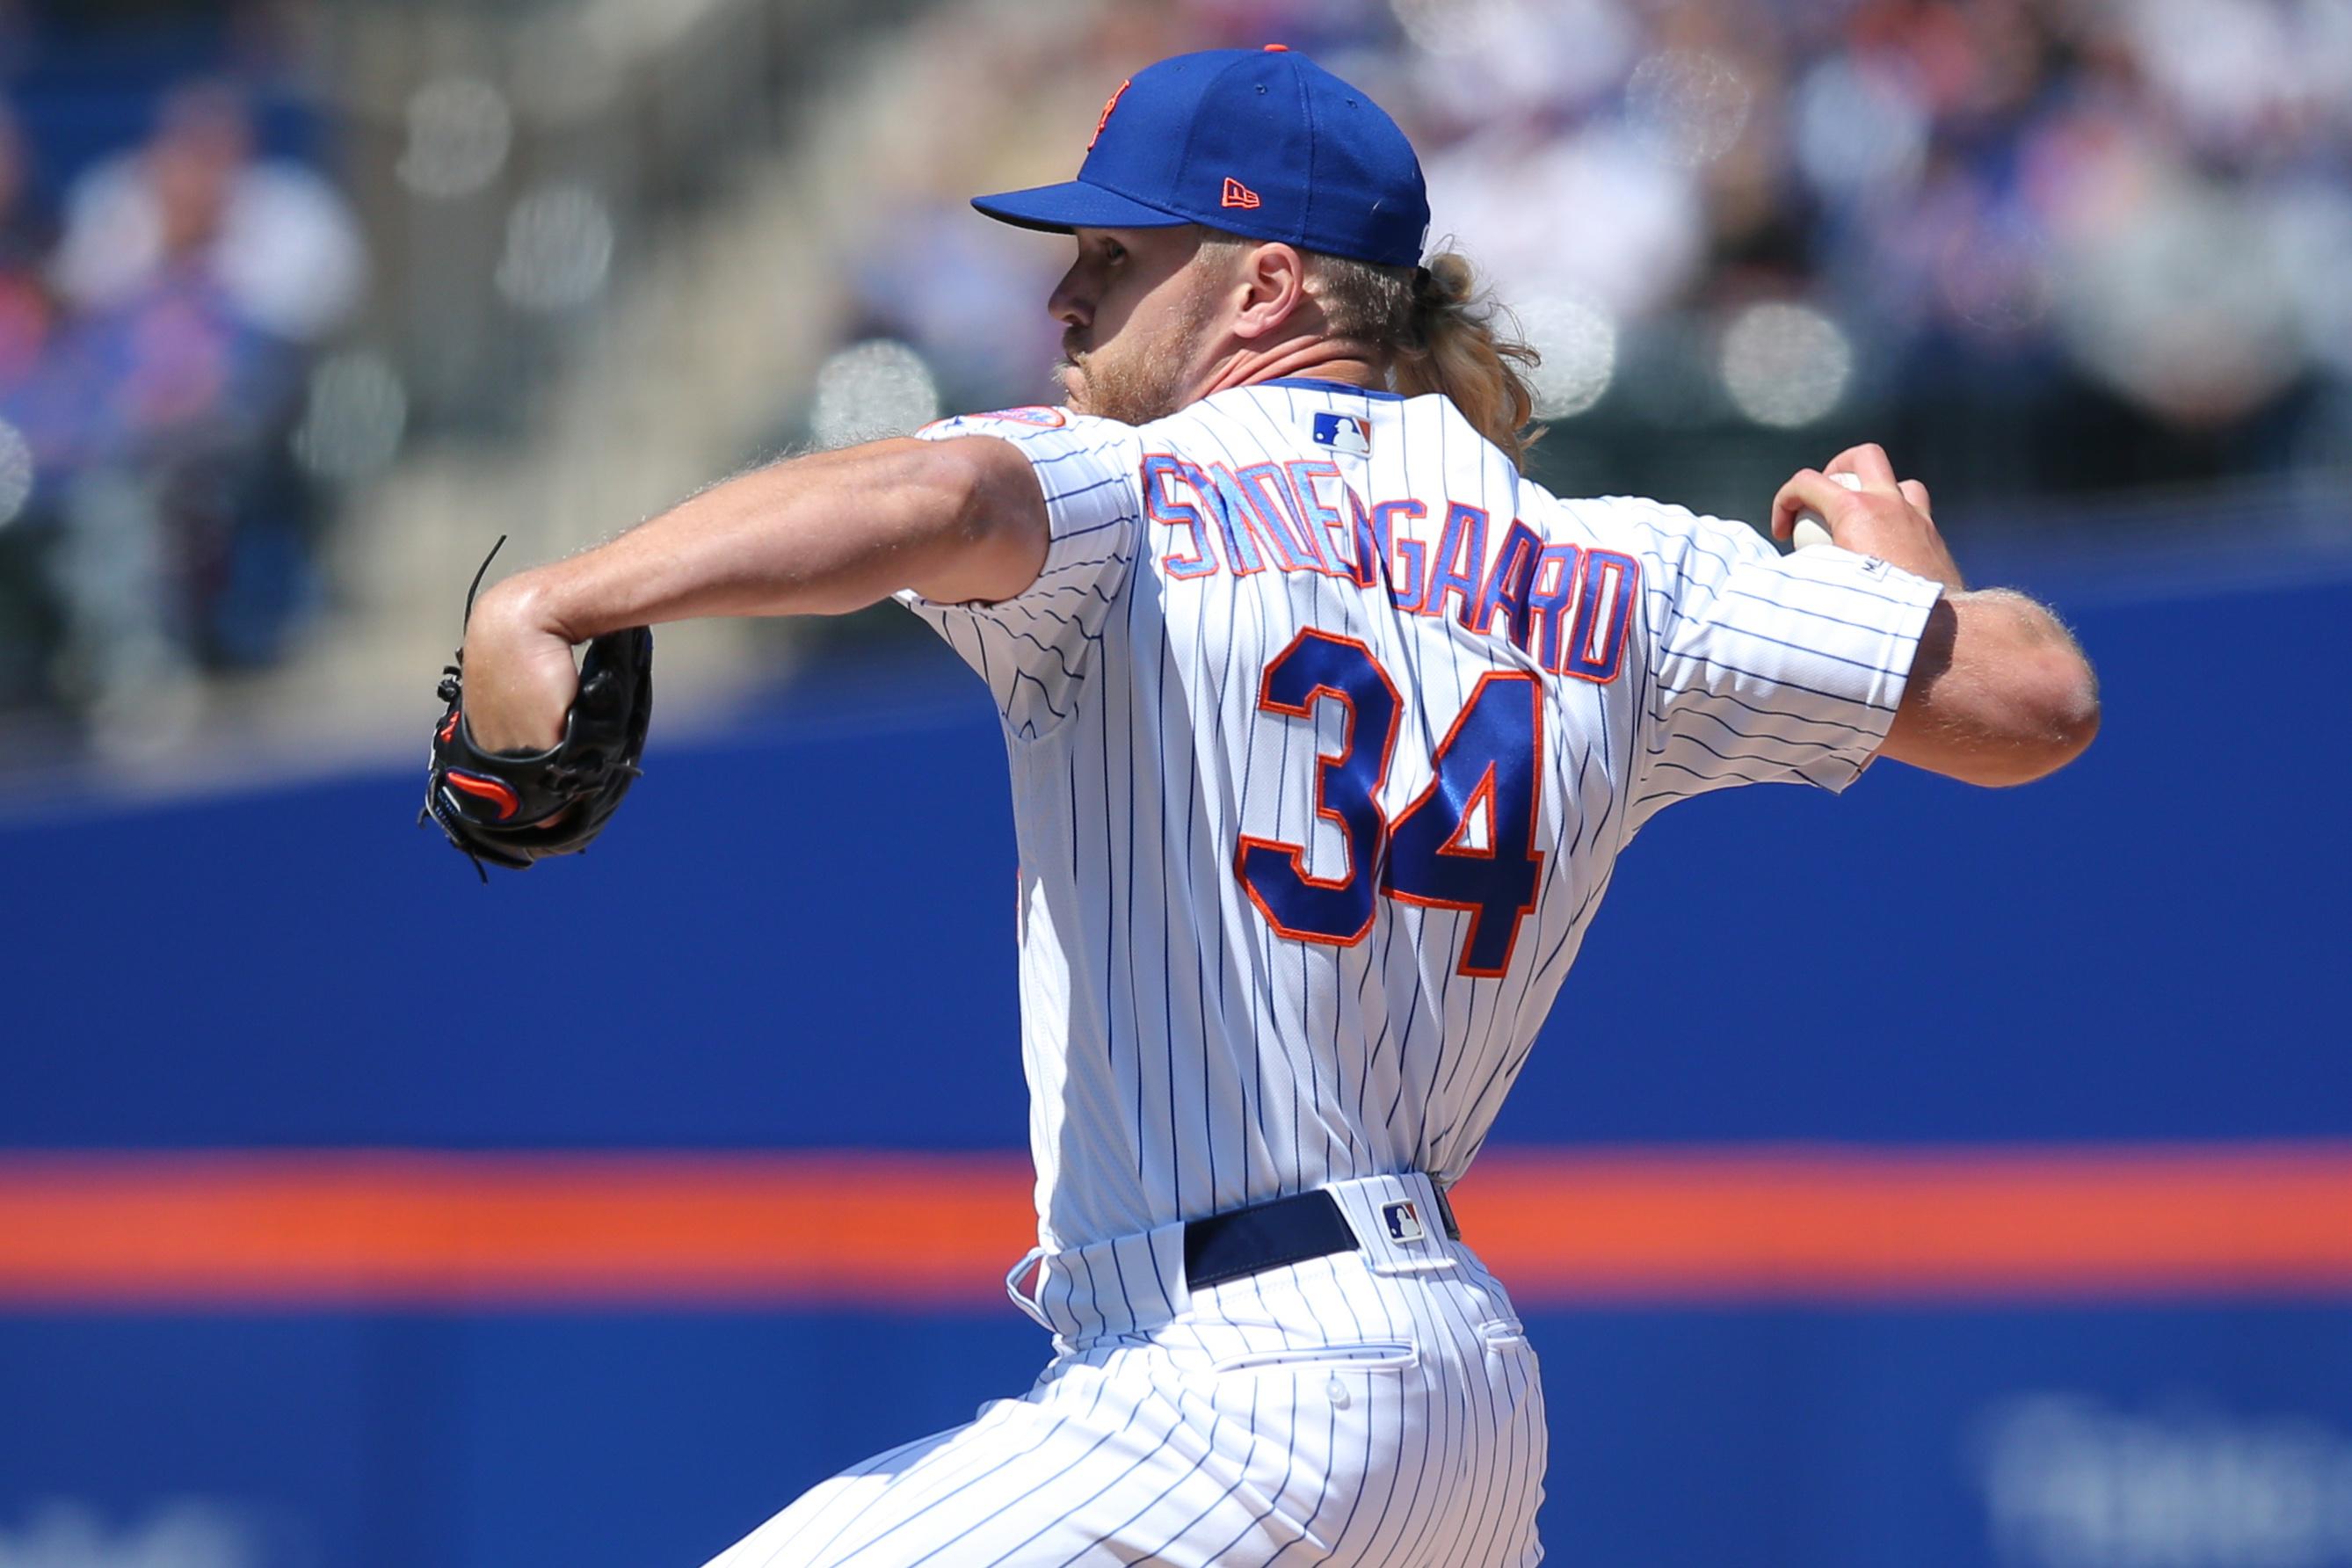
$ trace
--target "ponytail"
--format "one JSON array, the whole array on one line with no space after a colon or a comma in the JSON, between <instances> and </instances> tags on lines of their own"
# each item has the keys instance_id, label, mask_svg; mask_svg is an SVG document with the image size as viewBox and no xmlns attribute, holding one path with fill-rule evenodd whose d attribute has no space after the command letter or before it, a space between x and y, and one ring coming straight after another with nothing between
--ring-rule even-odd
<instances>
[{"instance_id":1,"label":"ponytail","mask_svg":"<svg viewBox=\"0 0 2352 1568\"><path fill-rule=\"evenodd\" d=\"M1477 284L1472 265L1459 253L1436 254L1424 267L1389 267L1323 255L1314 257L1311 287L1332 336L1360 340L1388 357L1391 389L1410 396L1432 393L1449 398L1478 433L1523 468L1526 452L1540 432L1528 429L1535 404L1526 373L1540 361L1537 350L1504 328L1510 319Z\"/></svg>"},{"instance_id":2,"label":"ponytail","mask_svg":"<svg viewBox=\"0 0 2352 1568\"><path fill-rule=\"evenodd\" d=\"M1426 266L1413 269L1409 324L1396 344L1391 377L1393 389L1407 395L1435 394L1448 397L1479 434L1523 467L1526 452L1541 432L1529 429L1535 402L1525 374L1540 361L1535 348L1501 329L1502 313L1490 296L1478 289L1470 261L1455 252L1434 255Z\"/></svg>"}]
</instances>

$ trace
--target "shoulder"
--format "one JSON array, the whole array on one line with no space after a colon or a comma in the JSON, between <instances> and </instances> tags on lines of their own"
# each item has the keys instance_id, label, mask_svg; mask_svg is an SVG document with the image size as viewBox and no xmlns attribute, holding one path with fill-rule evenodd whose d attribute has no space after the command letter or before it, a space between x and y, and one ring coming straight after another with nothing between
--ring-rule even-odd
<instances>
[{"instance_id":1,"label":"shoulder","mask_svg":"<svg viewBox=\"0 0 2352 1568\"><path fill-rule=\"evenodd\" d=\"M1013 445L1036 468L1064 468L1102 474L1136 468L1142 445L1138 429L1115 420L1075 414L1061 408L1039 405L959 415L935 421L915 431L917 438L938 441L971 437L991 437Z\"/></svg>"},{"instance_id":2,"label":"shoulder","mask_svg":"<svg viewBox=\"0 0 2352 1568\"><path fill-rule=\"evenodd\" d=\"M1084 421L1087 416L1071 415L1067 410L1049 405L1027 405L955 415L933 421L915 432L918 436L927 437L969 434L996 434L1007 429L1017 433L1068 428L1074 421Z\"/></svg>"},{"instance_id":3,"label":"shoulder","mask_svg":"<svg viewBox=\"0 0 2352 1568\"><path fill-rule=\"evenodd\" d=\"M1037 442L1054 446L1088 446L1111 447L1134 441L1136 428L1114 420L1075 413L1051 405L1027 405L950 416L929 423L914 432L919 438L938 439L982 434L1024 443Z\"/></svg>"}]
</instances>

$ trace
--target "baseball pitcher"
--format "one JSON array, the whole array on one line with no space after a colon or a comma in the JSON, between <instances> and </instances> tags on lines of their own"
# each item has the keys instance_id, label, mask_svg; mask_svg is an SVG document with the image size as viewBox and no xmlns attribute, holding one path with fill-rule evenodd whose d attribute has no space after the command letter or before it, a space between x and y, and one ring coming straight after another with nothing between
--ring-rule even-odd
<instances>
[{"instance_id":1,"label":"baseball pitcher","mask_svg":"<svg viewBox=\"0 0 2352 1568\"><path fill-rule=\"evenodd\" d=\"M823 1564L1512 1564L1536 1562L1546 1439L1538 1371L1517 1315L1447 1205L1520 1069L1629 839L1670 803L1732 784L1795 780L1841 791L1880 755L1985 785L2031 781L2081 752L2098 723L2093 672L2056 619L2015 593L1968 590L1931 521L1928 495L1868 445L1790 479L1771 503L1774 535L1817 512L1832 542L1783 555L1756 530L1643 499L1559 499L1522 476L1528 353L1497 331L1458 256L1423 257L1429 207L1413 149L1370 98L1297 54L1275 47L1186 55L1145 68L1112 94L1075 181L977 200L997 220L1071 237L1074 258L1047 306L1065 329L1066 404L952 418L903 438L782 463L719 485L599 549L499 583L475 606L436 748L430 806L460 844L508 865L576 846L566 790L601 824L635 761L625 709L636 645L613 642L583 691L572 648L648 623L699 616L845 613L893 595L933 626L984 680L1003 722L1020 848L1020 985L1039 1232L1008 1289L1055 1338L1034 1387L821 1484L718 1559L720 1568Z\"/></svg>"}]
</instances>

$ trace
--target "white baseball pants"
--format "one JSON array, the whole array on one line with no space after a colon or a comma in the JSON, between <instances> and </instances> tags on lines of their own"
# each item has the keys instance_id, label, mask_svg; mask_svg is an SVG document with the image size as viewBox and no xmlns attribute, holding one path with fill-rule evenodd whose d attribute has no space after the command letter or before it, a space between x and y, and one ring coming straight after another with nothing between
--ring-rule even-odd
<instances>
[{"instance_id":1,"label":"white baseball pants","mask_svg":"<svg viewBox=\"0 0 2352 1568\"><path fill-rule=\"evenodd\" d=\"M971 1424L907 1444L823 1483L711 1563L709 1568L966 1568L1116 1564L1327 1565L1330 1568L1479 1568L1535 1563L1546 1442L1538 1363L1504 1290L1466 1247L1444 1237L1427 1177L1412 1173L1330 1187L1364 1247L1189 1291L1183 1283L1181 1226L1039 1258L1034 1289L1014 1299L1055 1331L1057 1354L1025 1396L989 1404Z\"/></svg>"}]
</instances>

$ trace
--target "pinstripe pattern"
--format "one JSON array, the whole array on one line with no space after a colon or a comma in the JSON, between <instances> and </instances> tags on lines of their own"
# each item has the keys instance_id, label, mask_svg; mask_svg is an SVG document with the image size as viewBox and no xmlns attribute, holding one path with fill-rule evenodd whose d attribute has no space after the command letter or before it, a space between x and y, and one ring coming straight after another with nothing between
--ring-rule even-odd
<instances>
[{"instance_id":1,"label":"pinstripe pattern","mask_svg":"<svg viewBox=\"0 0 2352 1568\"><path fill-rule=\"evenodd\" d=\"M856 1568L1103 1563L1357 1565L1397 1568L1533 1563L1545 1441L1538 1369L1506 1294L1467 1249L1442 1238L1372 1247L1188 1293L1181 1276L1181 1230L1082 1249L1098 1269L1112 1248L1127 1251L1133 1311L1118 1304L1093 1332L1072 1337L1081 1303L1068 1298L1045 1308L1062 1333L1061 1352L1024 1398L991 1404L972 1424L905 1446L818 1487L713 1563L711 1568ZM1360 1231L1381 1201L1402 1194L1430 1200L1426 1177L1378 1178L1340 1191ZM1156 1257L1171 1267L1150 1286L1134 1277Z\"/></svg>"},{"instance_id":2,"label":"pinstripe pattern","mask_svg":"<svg viewBox=\"0 0 2352 1568\"><path fill-rule=\"evenodd\" d=\"M1633 498L1563 500L1528 482L1444 401L1282 381L1222 394L1141 428L1044 410L943 421L926 437L998 436L1024 450L1045 495L1053 541L1036 585L1002 605L947 605L903 595L988 682L1007 735L1021 860L1021 984L1041 1240L1025 1308L1055 1332L1056 1358L1030 1394L824 1484L718 1561L720 1565L1134 1563L1487 1564L1534 1562L1544 1442L1536 1365L1500 1289L1468 1251L1438 1237L1390 1244L1375 1198L1407 1194L1424 1212L1476 1153L1571 963L1625 842L1664 805L1731 784L1792 780L1840 790L1867 765L1896 707L1935 585L1832 548L1783 559L1753 530ZM1392 752L1376 802L1391 825L1433 784L1434 759L1485 675L1533 677L1540 720L1533 846L1541 871L1499 974L1466 961L1472 910L1381 895L1360 938L1301 941L1278 931L1235 872L1242 839L1303 847L1305 875L1345 886L1358 877L1345 822L1318 812L1319 761L1348 750L1353 703L1316 697L1298 713L1261 706L1267 663L1307 630L1360 644L1401 696ZM1319 1186L1339 1194L1367 1249L1188 1292L1181 1273L1181 1221ZM1378 515L1390 535L1366 560Z\"/></svg>"},{"instance_id":3,"label":"pinstripe pattern","mask_svg":"<svg viewBox=\"0 0 2352 1568\"><path fill-rule=\"evenodd\" d=\"M927 436L999 435L1024 449L1047 496L1054 541L1038 585L1005 605L950 607L908 599L991 684L1006 725L1021 858L1023 1002L1043 1246L1068 1247L1364 1174L1417 1169L1456 1180L1486 1134L1571 962L1624 842L1665 804L1730 784L1775 780L1843 788L1875 752L1897 701L1934 585L1832 548L1782 558L1755 530L1635 498L1561 500L1525 479L1442 398L1401 399L1309 383L1278 383L1222 394L1141 428L1074 416L950 419ZM1265 664L1307 626L1362 642L1406 697L1381 805L1392 816L1431 784L1431 760L1482 674L1534 671L1543 690L1538 895L1501 978L1460 973L1470 913L1382 900L1365 940L1339 947L1283 938L1251 902L1233 870L1241 835L1306 846L1309 872L1334 876L1348 865L1340 829L1315 811L1316 756L1340 749L1348 718L1334 701L1301 720L1261 711L1256 701ZM1623 555L1641 570L1621 668L1605 683L1554 671L1497 627L1411 610L1441 542L1448 502L1485 510L1487 575L1514 519L1549 544ZM1240 475L1261 462L1324 459L1361 503L1418 500L1421 515L1397 519L1382 585L1276 565L1273 540L1257 541L1261 570L1237 575L1220 529L1150 521L1141 467L1152 452ZM1312 441L1317 413L1368 419L1369 456ZM1186 577L1166 568L1198 554L1217 569ZM1159 510L1200 497L1163 481Z\"/></svg>"}]
</instances>

